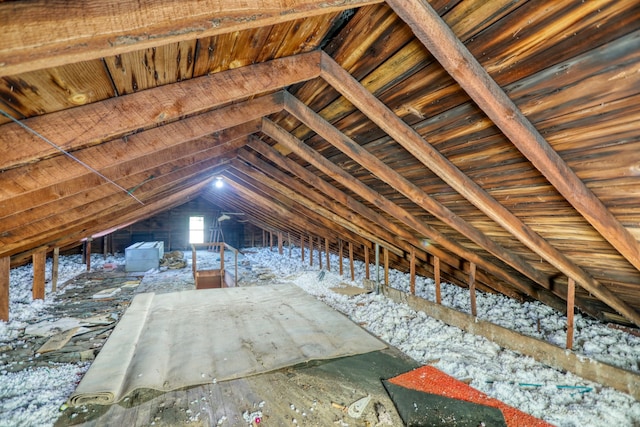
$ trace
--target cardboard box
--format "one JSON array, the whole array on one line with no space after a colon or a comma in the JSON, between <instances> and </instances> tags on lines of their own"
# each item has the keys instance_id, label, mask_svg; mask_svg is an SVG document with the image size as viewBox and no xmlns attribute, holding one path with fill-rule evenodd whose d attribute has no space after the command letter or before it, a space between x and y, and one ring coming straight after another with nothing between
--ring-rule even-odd
<instances>
[{"instance_id":1,"label":"cardboard box","mask_svg":"<svg viewBox=\"0 0 640 427\"><path fill-rule=\"evenodd\" d=\"M159 262L164 254L164 241L157 241L155 242L139 242L130 246L125 249L125 271L130 272L142 272L159 267Z\"/></svg>"}]
</instances>

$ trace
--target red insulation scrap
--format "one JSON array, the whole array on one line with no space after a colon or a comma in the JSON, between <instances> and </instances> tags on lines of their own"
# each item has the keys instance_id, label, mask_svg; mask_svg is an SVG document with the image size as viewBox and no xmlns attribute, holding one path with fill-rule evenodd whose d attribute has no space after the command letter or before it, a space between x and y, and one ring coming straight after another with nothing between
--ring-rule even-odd
<instances>
[{"instance_id":1,"label":"red insulation scrap","mask_svg":"<svg viewBox=\"0 0 640 427\"><path fill-rule=\"evenodd\" d=\"M509 427L553 427L553 425L534 417L508 405L481 392L431 366L424 366L390 379L390 383L403 387L427 393L434 394L484 405L500 409L504 416L506 422Z\"/></svg>"}]
</instances>

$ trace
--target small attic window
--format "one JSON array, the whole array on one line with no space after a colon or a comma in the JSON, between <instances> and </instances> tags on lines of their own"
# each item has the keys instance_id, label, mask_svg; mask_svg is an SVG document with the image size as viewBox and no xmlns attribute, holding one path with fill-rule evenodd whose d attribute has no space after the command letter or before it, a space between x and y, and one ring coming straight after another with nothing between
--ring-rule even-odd
<instances>
[{"instance_id":1,"label":"small attic window","mask_svg":"<svg viewBox=\"0 0 640 427\"><path fill-rule=\"evenodd\" d=\"M204 243L204 216L190 216L189 219L189 243L193 244L200 243Z\"/></svg>"}]
</instances>

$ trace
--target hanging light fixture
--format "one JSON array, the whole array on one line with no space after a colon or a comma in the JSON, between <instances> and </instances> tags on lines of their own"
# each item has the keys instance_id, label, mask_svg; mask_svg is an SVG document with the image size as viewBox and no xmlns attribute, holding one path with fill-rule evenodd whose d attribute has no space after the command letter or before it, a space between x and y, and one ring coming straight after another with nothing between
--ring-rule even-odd
<instances>
[{"instance_id":1,"label":"hanging light fixture","mask_svg":"<svg viewBox=\"0 0 640 427\"><path fill-rule=\"evenodd\" d=\"M224 184L222 178L223 177L217 177L215 181L215 187L218 188L222 188Z\"/></svg>"}]
</instances>

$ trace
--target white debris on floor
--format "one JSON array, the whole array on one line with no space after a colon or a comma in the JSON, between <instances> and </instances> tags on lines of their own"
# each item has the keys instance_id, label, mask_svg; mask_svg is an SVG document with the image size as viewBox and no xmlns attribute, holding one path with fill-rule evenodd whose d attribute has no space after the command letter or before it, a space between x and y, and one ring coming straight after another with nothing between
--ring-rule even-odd
<instances>
[{"instance_id":1,"label":"white debris on floor","mask_svg":"<svg viewBox=\"0 0 640 427\"><path fill-rule=\"evenodd\" d=\"M330 257L332 272L319 273L317 263L311 268L307 262L301 264L300 251L294 249L291 257L264 250L246 256L255 265L269 266L282 277L287 278L341 312L374 334L422 363L432 363L441 370L459 379L472 379L470 385L491 396L555 425L568 427L601 426L640 426L640 403L628 395L584 380L569 373L563 373L537 362L533 359L502 348L487 339L464 332L401 304L397 304L381 295L363 294L351 297L333 292L329 288L344 284L361 287L365 273L364 263L355 261L355 281L351 283L348 261L344 264L344 276L337 275L339 257ZM547 340L564 347L566 317L541 303L537 302L523 304L503 296L477 292L477 304L479 317L528 335ZM640 351L640 338L577 315L574 343L577 351L604 362L635 371L639 371ZM469 291L454 285L443 283L441 291L443 304L470 313ZM416 277L416 295L435 301L435 287L432 278ZM405 291L409 290L409 275L398 271L390 270L389 281L391 286ZM541 332L537 332L537 319L541 322ZM371 267L371 278L376 276Z\"/></svg>"},{"instance_id":2,"label":"white debris on floor","mask_svg":"<svg viewBox=\"0 0 640 427\"><path fill-rule=\"evenodd\" d=\"M471 381L471 385L493 397L558 426L640 426L640 403L627 395L584 380L571 374L561 372L502 348L484 338L469 334L374 293L349 296L333 292L329 288L344 285L361 286L364 275L364 264L356 261L356 280L351 283L347 260L342 278L336 273L339 260L335 255L331 255L331 270L320 274L317 264L309 267L308 252L302 264L299 248L294 248L290 257L265 248L254 248L247 251L244 260L250 262L253 271L261 271L263 278L258 284L271 283L263 277L291 282L348 316L355 322L422 363L430 363L454 377ZM31 265L10 270L10 322L0 322L0 426L52 426L59 414L59 410L90 365L86 362L71 364L55 364L46 368L17 370L8 368L3 360L3 348L14 348L21 345L20 335L28 325L36 323L49 305L56 303L56 296L69 290L65 288L52 295L47 275L47 301L31 301ZM535 302L522 304L505 297L477 292L478 316L530 336L546 340L560 346L564 346L566 318L543 304ZM640 371L640 338L579 315L576 315L575 350L589 357L630 370ZM469 291L453 285L442 284L443 304L465 312L469 311ZM171 281L188 281L192 269L146 272L143 291L153 291L153 281L166 282L165 273ZM60 257L60 284L86 270L79 256ZM434 301L434 283L430 278L417 277L415 294ZM409 284L409 274L390 270L390 286L407 291ZM99 269L105 263L124 264L124 256L103 258L93 255L92 269ZM218 257L205 251L203 256Z\"/></svg>"}]
</instances>

